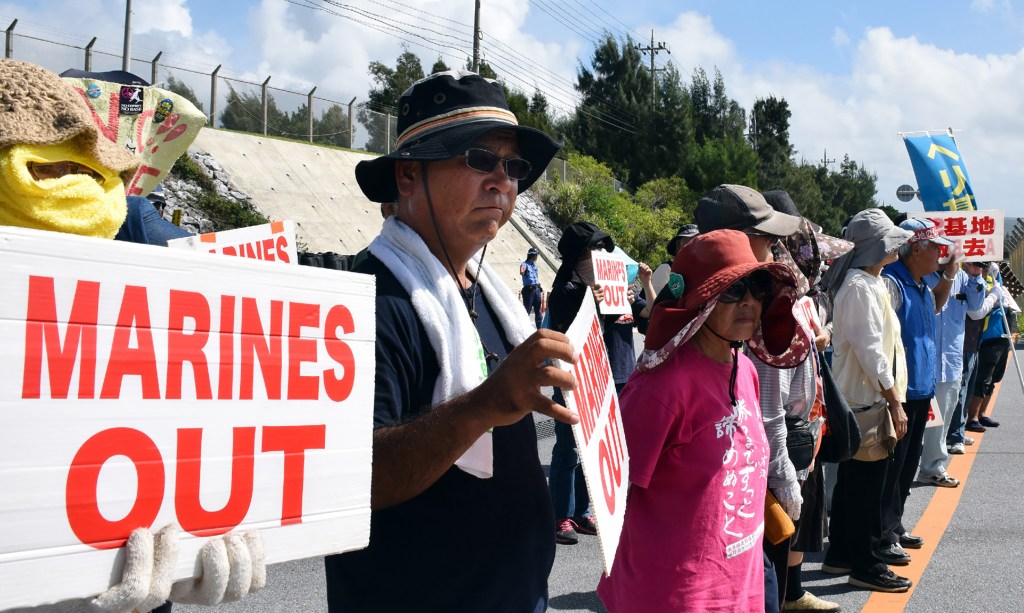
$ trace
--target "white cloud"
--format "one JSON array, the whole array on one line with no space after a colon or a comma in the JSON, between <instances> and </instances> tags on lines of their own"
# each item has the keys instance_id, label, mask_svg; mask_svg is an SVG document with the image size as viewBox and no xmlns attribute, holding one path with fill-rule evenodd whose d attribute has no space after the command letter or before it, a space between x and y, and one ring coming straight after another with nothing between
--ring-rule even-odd
<instances>
[{"instance_id":1,"label":"white cloud","mask_svg":"<svg viewBox=\"0 0 1024 613\"><path fill-rule=\"evenodd\" d=\"M845 30L839 27L835 27L833 32L832 41L833 45L837 47L845 47L849 45L851 41L849 36Z\"/></svg>"}]
</instances>

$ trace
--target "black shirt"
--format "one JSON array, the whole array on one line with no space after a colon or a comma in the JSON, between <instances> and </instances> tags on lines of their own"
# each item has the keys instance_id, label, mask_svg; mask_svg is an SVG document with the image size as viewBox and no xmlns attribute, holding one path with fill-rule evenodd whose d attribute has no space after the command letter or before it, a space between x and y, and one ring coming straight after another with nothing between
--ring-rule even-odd
<instances>
[{"instance_id":1,"label":"black shirt","mask_svg":"<svg viewBox=\"0 0 1024 613\"><path fill-rule=\"evenodd\" d=\"M372 513L369 548L325 558L329 611L348 613L368 611L490 611L525 612L544 611L547 599L547 581L554 559L554 518L551 500L539 459L533 418L529 414L515 424L493 429L494 476L481 480L453 466L425 492L401 504ZM380 261L370 255L356 270L377 276L377 341L376 346L375 429L411 420L430 408L434 385L440 371L435 352L405 290ZM477 327L486 349L504 358L511 348L481 293L476 296Z\"/></svg>"}]
</instances>

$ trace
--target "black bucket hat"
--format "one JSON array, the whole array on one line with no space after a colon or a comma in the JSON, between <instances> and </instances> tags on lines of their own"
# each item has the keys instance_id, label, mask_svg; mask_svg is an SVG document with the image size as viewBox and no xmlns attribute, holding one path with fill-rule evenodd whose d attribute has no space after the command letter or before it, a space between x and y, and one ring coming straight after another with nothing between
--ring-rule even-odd
<instances>
[{"instance_id":1,"label":"black bucket hat","mask_svg":"<svg viewBox=\"0 0 1024 613\"><path fill-rule=\"evenodd\" d=\"M528 178L518 182L518 192L523 193L539 178L562 145L540 130L519 125L515 116L509 109L502 87L498 82L468 71L448 71L434 74L417 82L399 98L397 129L399 134L395 151L372 160L360 161L355 168L356 179L365 196L373 202L389 202L398 199L393 167L396 160L432 161L445 160L461 155L479 138L493 129L509 129L516 133L520 155L532 165Z\"/></svg>"}]
</instances>

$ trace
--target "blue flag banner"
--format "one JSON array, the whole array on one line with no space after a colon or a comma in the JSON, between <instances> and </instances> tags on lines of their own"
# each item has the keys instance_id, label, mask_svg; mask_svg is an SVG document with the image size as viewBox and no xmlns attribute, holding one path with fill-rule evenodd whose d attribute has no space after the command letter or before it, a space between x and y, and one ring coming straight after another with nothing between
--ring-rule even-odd
<instances>
[{"instance_id":1,"label":"blue flag banner","mask_svg":"<svg viewBox=\"0 0 1024 613\"><path fill-rule=\"evenodd\" d=\"M904 139L918 185L920 196L926 211L967 211L978 210L966 169L953 137L946 133L907 135Z\"/></svg>"}]
</instances>

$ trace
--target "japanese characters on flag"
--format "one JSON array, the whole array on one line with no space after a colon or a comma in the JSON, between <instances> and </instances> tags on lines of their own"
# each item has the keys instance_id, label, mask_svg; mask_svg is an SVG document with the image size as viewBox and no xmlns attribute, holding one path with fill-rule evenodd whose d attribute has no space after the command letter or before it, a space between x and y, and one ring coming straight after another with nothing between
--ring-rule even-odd
<instances>
[{"instance_id":1,"label":"japanese characters on flag","mask_svg":"<svg viewBox=\"0 0 1024 613\"><path fill-rule=\"evenodd\" d=\"M615 254L604 251L593 251L592 256L593 269L595 274L595 283L603 287L604 293L604 299L600 306L600 311L602 315L625 314L632 312L628 297L628 277L625 261Z\"/></svg>"},{"instance_id":2,"label":"japanese characters on flag","mask_svg":"<svg viewBox=\"0 0 1024 613\"><path fill-rule=\"evenodd\" d=\"M209 252L265 261L275 261L294 264L298 264L296 245L295 223L290 220L285 220L254 226L218 232L207 233L170 240L168 246L174 248Z\"/></svg>"},{"instance_id":3,"label":"japanese characters on flag","mask_svg":"<svg viewBox=\"0 0 1024 613\"><path fill-rule=\"evenodd\" d=\"M372 415L375 363L375 284L372 276L302 267L276 266L241 258L215 258L185 251L16 228L0 228L0 348L0 548L0 610L98 594L120 578L120 549L132 529L177 524L183 529L174 579L194 576L196 553L207 538L233 530L260 529L268 564L366 547L369 539Z\"/></svg>"},{"instance_id":4,"label":"japanese characters on flag","mask_svg":"<svg viewBox=\"0 0 1024 613\"><path fill-rule=\"evenodd\" d=\"M605 573L610 575L623 524L625 511L629 460L616 392L598 315L589 287L582 307L567 332L578 359L575 365L560 363L561 368L574 374L577 384L576 391L565 391L567 407L579 413L580 422L572 426L595 517Z\"/></svg>"},{"instance_id":5,"label":"japanese characters on flag","mask_svg":"<svg viewBox=\"0 0 1024 613\"><path fill-rule=\"evenodd\" d=\"M955 242L953 249L957 249L961 254L961 261L974 262L1001 260L1003 256L1004 226L1004 215L1002 210L977 210L948 212L930 211L908 213L909 218L927 218L943 228L946 237ZM942 256L948 255L943 251Z\"/></svg>"}]
</instances>

